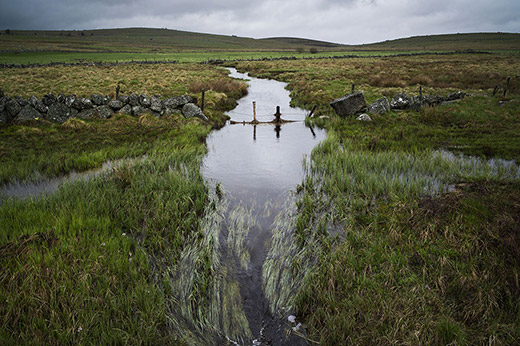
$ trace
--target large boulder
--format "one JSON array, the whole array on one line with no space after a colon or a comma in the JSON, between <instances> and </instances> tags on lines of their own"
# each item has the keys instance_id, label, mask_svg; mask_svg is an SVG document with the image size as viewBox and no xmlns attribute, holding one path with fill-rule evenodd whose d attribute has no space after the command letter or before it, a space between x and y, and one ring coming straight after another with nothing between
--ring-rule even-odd
<instances>
[{"instance_id":1,"label":"large boulder","mask_svg":"<svg viewBox=\"0 0 520 346\"><path fill-rule=\"evenodd\" d=\"M35 120L39 120L42 116L40 112L39 112L29 104L22 108L22 109L14 119L15 122L22 122Z\"/></svg>"},{"instance_id":2,"label":"large boulder","mask_svg":"<svg viewBox=\"0 0 520 346\"><path fill-rule=\"evenodd\" d=\"M109 107L116 111L122 108L124 105L122 101L114 99L115 100L111 100L108 104Z\"/></svg>"},{"instance_id":3,"label":"large boulder","mask_svg":"<svg viewBox=\"0 0 520 346\"><path fill-rule=\"evenodd\" d=\"M45 119L58 123L63 123L71 117L73 117L78 114L78 111L74 109L69 107L63 103L57 102L50 106Z\"/></svg>"},{"instance_id":4,"label":"large boulder","mask_svg":"<svg viewBox=\"0 0 520 346\"><path fill-rule=\"evenodd\" d=\"M110 97L105 95L106 96L102 96L98 94L92 94L90 98L93 104L97 106L107 105L110 100Z\"/></svg>"},{"instance_id":5,"label":"large boulder","mask_svg":"<svg viewBox=\"0 0 520 346\"><path fill-rule=\"evenodd\" d=\"M343 117L350 116L354 115L362 111L366 108L366 103L363 92L361 91L339 98L330 103L331 106L339 116Z\"/></svg>"},{"instance_id":6,"label":"large boulder","mask_svg":"<svg viewBox=\"0 0 520 346\"><path fill-rule=\"evenodd\" d=\"M356 119L356 120L361 121L368 122L372 121L372 120L368 114L362 113L364 114L359 115Z\"/></svg>"},{"instance_id":7,"label":"large boulder","mask_svg":"<svg viewBox=\"0 0 520 346\"><path fill-rule=\"evenodd\" d=\"M412 103L412 98L410 98L407 94L403 93L398 93L397 95L393 97L390 103L391 108L394 109L407 109L411 107Z\"/></svg>"},{"instance_id":8,"label":"large boulder","mask_svg":"<svg viewBox=\"0 0 520 346\"><path fill-rule=\"evenodd\" d=\"M185 118L197 117L204 120L208 120L208 118L204 115L202 111L199 107L192 103L186 103L182 108L182 114L183 114Z\"/></svg>"},{"instance_id":9,"label":"large boulder","mask_svg":"<svg viewBox=\"0 0 520 346\"><path fill-rule=\"evenodd\" d=\"M367 112L371 114L377 114L381 115L391 110L389 100L385 97L378 99L375 102L368 106Z\"/></svg>"},{"instance_id":10,"label":"large boulder","mask_svg":"<svg viewBox=\"0 0 520 346\"><path fill-rule=\"evenodd\" d=\"M152 95L150 109L155 112L161 112L163 108L163 104L162 104L160 96L156 95L154 95L153 97Z\"/></svg>"}]
</instances>

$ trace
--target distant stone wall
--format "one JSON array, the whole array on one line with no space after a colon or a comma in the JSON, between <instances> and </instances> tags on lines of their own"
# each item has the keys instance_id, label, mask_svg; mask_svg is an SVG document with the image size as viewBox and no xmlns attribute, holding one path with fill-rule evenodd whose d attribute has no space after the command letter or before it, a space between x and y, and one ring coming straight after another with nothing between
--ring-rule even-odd
<instances>
[{"instance_id":1,"label":"distant stone wall","mask_svg":"<svg viewBox=\"0 0 520 346\"><path fill-rule=\"evenodd\" d=\"M0 90L0 123L18 123L43 119L61 124L70 118L89 119L108 119L116 113L120 113L138 116L148 113L158 117L174 114L183 114L186 118L195 117L207 120L200 108L195 104L195 100L189 95L185 95L163 99L158 95L150 96L134 94L118 96L115 100L108 96L93 94L88 98L82 98L75 95L48 94L39 99L33 95L28 99L18 96L11 97L7 96Z\"/></svg>"}]
</instances>

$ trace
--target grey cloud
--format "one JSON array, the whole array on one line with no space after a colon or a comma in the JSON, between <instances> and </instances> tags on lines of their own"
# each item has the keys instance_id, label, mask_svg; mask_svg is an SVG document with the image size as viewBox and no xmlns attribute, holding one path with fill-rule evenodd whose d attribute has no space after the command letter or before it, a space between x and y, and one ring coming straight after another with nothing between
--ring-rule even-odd
<instances>
[{"instance_id":1,"label":"grey cloud","mask_svg":"<svg viewBox=\"0 0 520 346\"><path fill-rule=\"evenodd\" d=\"M174 29L255 37L286 36L296 36L345 43L363 43L416 35L457 32L494 31L520 32L520 22L517 18L520 11L520 3L516 0L439 0L434 2L429 0L278 0L258 1L228 0L213 1L167 0L68 0L13 0L0 3L0 22L4 28L19 29L89 29L137 26L148 27L166 27Z\"/></svg>"}]
</instances>

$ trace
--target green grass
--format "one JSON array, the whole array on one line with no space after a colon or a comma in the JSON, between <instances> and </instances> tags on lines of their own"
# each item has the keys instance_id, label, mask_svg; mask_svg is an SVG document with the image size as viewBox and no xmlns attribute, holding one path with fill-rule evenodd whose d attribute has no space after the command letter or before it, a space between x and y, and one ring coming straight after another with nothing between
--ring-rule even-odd
<instances>
[{"instance_id":1,"label":"green grass","mask_svg":"<svg viewBox=\"0 0 520 346\"><path fill-rule=\"evenodd\" d=\"M199 222L207 201L207 191L199 171L201 160L205 152L204 140L209 128L193 124L170 130L170 135L154 144L144 159L121 165L88 181L79 180L63 187L54 194L35 199L5 201L0 208L1 231L0 236L1 267L0 284L1 314L0 337L5 344L48 343L179 343L183 333L174 334L171 330L169 312L172 296L171 290L162 280L168 269L174 268L187 238L199 231Z\"/></svg>"},{"instance_id":2,"label":"green grass","mask_svg":"<svg viewBox=\"0 0 520 346\"><path fill-rule=\"evenodd\" d=\"M307 337L320 344L481 344L485 343L512 344L520 337L519 303L517 278L520 273L518 226L520 211L519 161L520 128L517 69L520 62L514 55L487 56L461 55L457 56L356 59L344 61L244 62L236 65L239 69L251 71L251 75L281 79L288 83L294 103L308 108L318 104L318 114L327 117L310 122L328 128L328 139L315 148L306 167L306 177L298 189L296 213L285 213L275 226L272 252L264 265L264 280L272 311L295 309L297 318L307 326ZM376 117L368 123L335 116L327 103L347 93L354 81L357 90L363 90L368 103L384 95L390 97L401 91L416 95L419 83L428 94L442 94L462 90L474 95L456 103L417 111L392 112ZM494 85L503 86L507 76L514 77L507 98L490 97ZM498 105L501 100L512 101L502 106Z\"/></svg>"}]
</instances>

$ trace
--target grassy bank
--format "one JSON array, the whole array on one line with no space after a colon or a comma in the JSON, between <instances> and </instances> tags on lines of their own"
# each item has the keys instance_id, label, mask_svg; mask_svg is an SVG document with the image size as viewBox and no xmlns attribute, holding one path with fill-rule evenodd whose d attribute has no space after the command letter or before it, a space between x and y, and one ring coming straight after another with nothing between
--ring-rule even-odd
<instances>
[{"instance_id":1,"label":"grassy bank","mask_svg":"<svg viewBox=\"0 0 520 346\"><path fill-rule=\"evenodd\" d=\"M520 338L519 261L518 216L520 212L519 132L520 128L517 69L520 62L515 56L455 56L439 57L384 58L370 60L240 63L237 68L252 71L252 75L274 78L288 82L294 103L308 107L316 103L320 115L330 117L315 122L328 129L329 138L313 150L305 179L299 187L297 216L292 226L291 273L302 284L296 296L281 296L279 306L294 306L298 319L306 325L309 338L323 345L348 344L513 344ZM414 111L393 112L377 116L369 123L337 118L328 105L330 101L349 92L352 83L364 92L369 103L382 96L392 96L401 91L416 95L419 83L427 93L444 95L461 89L474 95L457 103ZM504 86L507 76L514 77L506 97L490 97L494 85Z\"/></svg>"}]
</instances>

